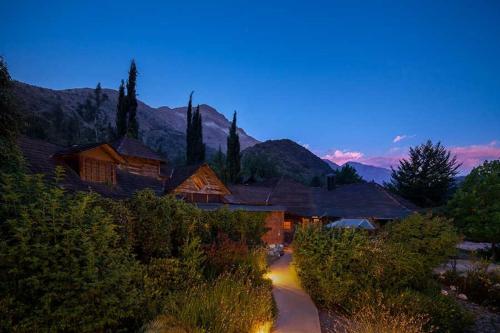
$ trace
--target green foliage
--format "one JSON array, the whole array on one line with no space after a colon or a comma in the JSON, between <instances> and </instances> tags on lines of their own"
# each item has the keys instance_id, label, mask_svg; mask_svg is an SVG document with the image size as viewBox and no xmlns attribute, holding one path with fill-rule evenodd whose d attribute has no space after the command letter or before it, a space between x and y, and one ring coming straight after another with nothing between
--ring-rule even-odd
<instances>
[{"instance_id":1,"label":"green foliage","mask_svg":"<svg viewBox=\"0 0 500 333\"><path fill-rule=\"evenodd\" d=\"M414 214L401 221L391 222L386 228L388 235L388 240L394 244L398 244L405 248L411 252L421 256L421 263L425 265L425 270L430 271L450 257L456 254L456 245L460 240L451 222L441 217L426 215Z\"/></svg>"},{"instance_id":2,"label":"green foliage","mask_svg":"<svg viewBox=\"0 0 500 333\"><path fill-rule=\"evenodd\" d=\"M495 255L495 246L500 240L500 160L495 160L490 162L486 161L480 166L474 168L464 181L447 206L448 215L453 217L455 225L469 238L478 241L483 241L493 243L493 255Z\"/></svg>"},{"instance_id":3,"label":"green foliage","mask_svg":"<svg viewBox=\"0 0 500 333\"><path fill-rule=\"evenodd\" d=\"M309 185L312 187L321 187L322 183L320 177L316 175L317 176L314 176L311 180Z\"/></svg>"},{"instance_id":4,"label":"green foliage","mask_svg":"<svg viewBox=\"0 0 500 333\"><path fill-rule=\"evenodd\" d=\"M202 118L199 105L197 107L193 115L192 110L192 98L193 92L191 92L189 100L187 110L187 117L186 140L186 165L194 165L199 164L205 161L205 155L206 147L203 141L203 137Z\"/></svg>"},{"instance_id":5,"label":"green foliage","mask_svg":"<svg viewBox=\"0 0 500 333\"><path fill-rule=\"evenodd\" d=\"M210 163L209 162L210 166L221 180L225 183L227 182L227 174L226 161L226 157L224 153L222 151L220 145L219 148L217 152L213 157Z\"/></svg>"},{"instance_id":6,"label":"green foliage","mask_svg":"<svg viewBox=\"0 0 500 333\"><path fill-rule=\"evenodd\" d=\"M127 135L132 138L139 139L139 124L137 118L137 106L138 106L136 89L137 75L138 74L136 65L134 60L132 60L130 65L129 74L126 86L127 88L127 94L125 99L126 103L125 102L128 118Z\"/></svg>"},{"instance_id":7,"label":"green foliage","mask_svg":"<svg viewBox=\"0 0 500 333\"><path fill-rule=\"evenodd\" d=\"M21 118L14 104L14 100L12 95L11 78L6 63L2 57L0 57L0 122L2 125L0 128L0 138L9 141L13 141L16 139L21 123Z\"/></svg>"},{"instance_id":8,"label":"green foliage","mask_svg":"<svg viewBox=\"0 0 500 333\"><path fill-rule=\"evenodd\" d=\"M317 227L306 227L298 229L294 241L294 257L301 283L317 303L326 308L344 307L353 313L382 296L388 307L395 310L402 309L404 305L408 307L407 312L411 316L429 314L430 323L441 327L441 332L460 332L456 328L464 329L467 318L462 310L449 299L443 300L439 293L439 289L432 277L432 269L452 254L458 238L449 222L445 219L428 216L413 215L400 222L395 222L387 227L387 231L373 237L362 230L339 229L324 229ZM441 305L433 307L433 301ZM409 294L402 299L398 297ZM411 308L419 309L414 312Z\"/></svg>"},{"instance_id":9,"label":"green foliage","mask_svg":"<svg viewBox=\"0 0 500 333\"><path fill-rule=\"evenodd\" d=\"M257 284L252 280L247 278L240 274L232 275L223 275L213 282L209 282L198 285L186 291L175 293L170 296L166 303L164 313L146 327L146 332L197 332L230 333L253 332L267 322L269 328L272 321L273 306L270 282Z\"/></svg>"},{"instance_id":10,"label":"green foliage","mask_svg":"<svg viewBox=\"0 0 500 333\"><path fill-rule=\"evenodd\" d=\"M262 275L265 269L265 254L260 247L260 236L265 232L264 215L224 210L204 213L194 206L168 196L159 198L150 190L139 191L128 201L118 201L84 193L68 194L53 184L49 184L40 176L16 175L2 175L0 226L0 331L73 331L84 332L133 330L161 314L166 305L181 305L197 286L217 288L223 282L209 282L231 273L238 277L236 287L218 289L218 295L211 294L209 303L214 307L217 301L227 302L236 314L249 313L249 323L260 315L271 316L272 301L261 296L265 290L270 296L270 286L263 281ZM207 319L193 327L218 327L221 317L202 317ZM221 241L222 234L231 244L238 244L244 251L240 253L228 251L231 247ZM177 309L179 317L174 320L183 320L184 309ZM201 288L198 292L212 292ZM232 326L235 316L228 321ZM59 169L57 179L62 178Z\"/></svg>"},{"instance_id":11,"label":"green foliage","mask_svg":"<svg viewBox=\"0 0 500 333\"><path fill-rule=\"evenodd\" d=\"M409 151L409 158L401 160L397 169L392 171L392 178L391 183L387 185L388 188L421 207L434 207L444 204L450 189L454 183L454 178L460 165L456 162L456 157L451 157L451 153L442 146L440 142L434 145L430 140L423 144L415 147L411 147Z\"/></svg>"},{"instance_id":12,"label":"green foliage","mask_svg":"<svg viewBox=\"0 0 500 333\"><path fill-rule=\"evenodd\" d=\"M112 219L98 204L99 198L96 194L69 195L57 187L47 186L39 176L4 176L2 180L0 250L0 313L2 331L43 331L92 332L108 329L118 329L138 316L141 299L141 269L126 247L121 247Z\"/></svg>"},{"instance_id":13,"label":"green foliage","mask_svg":"<svg viewBox=\"0 0 500 333\"><path fill-rule=\"evenodd\" d=\"M13 100L11 86L11 80L6 63L2 57L0 57L0 142L0 158L2 162L0 168L0 172L18 172L24 165L22 156L16 144L16 139L20 129L21 123L21 117L16 108Z\"/></svg>"},{"instance_id":14,"label":"green foliage","mask_svg":"<svg viewBox=\"0 0 500 333\"><path fill-rule=\"evenodd\" d=\"M92 141L97 142L103 140L109 139L110 135L108 132L108 120L106 115L102 109L102 104L108 99L107 95L102 93L102 89L99 82L93 92L93 96L88 96L84 104L78 107L77 111L82 118L87 122L92 123L94 136ZM62 115L60 116L56 116L54 123L56 130L58 127L58 119L63 120ZM62 109L60 109L59 113L62 113ZM61 108L60 104L58 108ZM67 138L67 135L63 136Z\"/></svg>"},{"instance_id":15,"label":"green foliage","mask_svg":"<svg viewBox=\"0 0 500 333\"><path fill-rule=\"evenodd\" d=\"M458 304L453 298L447 297L437 293L429 294L411 290L407 290L400 293L387 296L386 302L390 308L410 314L415 315L424 314L428 316L430 320L426 326L428 330L433 329L433 332L440 332L444 333L453 332L462 332L473 323L473 316Z\"/></svg>"},{"instance_id":16,"label":"green foliage","mask_svg":"<svg viewBox=\"0 0 500 333\"><path fill-rule=\"evenodd\" d=\"M262 181L262 180L274 178L279 176L278 170L273 162L266 155L256 154L244 154L242 161L242 174L245 181L254 182Z\"/></svg>"},{"instance_id":17,"label":"green foliage","mask_svg":"<svg viewBox=\"0 0 500 333\"><path fill-rule=\"evenodd\" d=\"M335 181L337 185L360 183L364 182L364 181L357 173L356 169L349 165L345 164L341 169L334 171L335 177Z\"/></svg>"},{"instance_id":18,"label":"green foliage","mask_svg":"<svg viewBox=\"0 0 500 333\"><path fill-rule=\"evenodd\" d=\"M236 125L237 117L236 112L234 112L232 122L229 130L229 134L227 138L227 168L228 178L229 182L233 183L237 182L240 175L241 164L240 159L241 159L240 148L240 144L239 137L237 131L237 123Z\"/></svg>"},{"instance_id":19,"label":"green foliage","mask_svg":"<svg viewBox=\"0 0 500 333\"><path fill-rule=\"evenodd\" d=\"M152 190L145 190L136 193L130 201L129 206L133 216L129 229L133 233L134 249L137 256L142 262L148 262L153 258L161 258L168 257L172 255L178 256L181 247L190 236L196 234L199 222L200 212L196 210L193 206L180 202L173 197L168 196L158 197Z\"/></svg>"},{"instance_id":20,"label":"green foliage","mask_svg":"<svg viewBox=\"0 0 500 333\"><path fill-rule=\"evenodd\" d=\"M128 111L126 107L125 87L124 82L122 79L118 92L118 98L116 110L116 136L119 137L126 135L127 131L127 113Z\"/></svg>"}]
</instances>

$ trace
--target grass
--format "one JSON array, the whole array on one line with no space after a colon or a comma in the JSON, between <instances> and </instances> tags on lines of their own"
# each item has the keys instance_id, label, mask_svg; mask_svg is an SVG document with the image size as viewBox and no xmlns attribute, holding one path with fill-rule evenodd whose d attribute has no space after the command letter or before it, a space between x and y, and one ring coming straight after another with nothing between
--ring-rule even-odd
<instances>
[{"instance_id":1,"label":"grass","mask_svg":"<svg viewBox=\"0 0 500 333\"><path fill-rule=\"evenodd\" d=\"M270 281L254 281L234 274L232 275L224 275L211 283L203 283L187 291L174 293L167 299L164 312L146 327L146 332L153 333L219 333L268 332L273 322L273 304Z\"/></svg>"}]
</instances>

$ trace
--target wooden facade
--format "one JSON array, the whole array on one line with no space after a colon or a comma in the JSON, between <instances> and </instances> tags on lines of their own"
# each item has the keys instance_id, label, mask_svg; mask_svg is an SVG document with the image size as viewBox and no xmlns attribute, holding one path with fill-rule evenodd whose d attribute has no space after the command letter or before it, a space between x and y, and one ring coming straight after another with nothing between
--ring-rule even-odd
<instances>
[{"instance_id":1,"label":"wooden facade","mask_svg":"<svg viewBox=\"0 0 500 333\"><path fill-rule=\"evenodd\" d=\"M230 194L229 190L227 188L208 165L204 164L199 167L195 172L190 175L171 192L189 202L200 203L216 203L223 202L224 196Z\"/></svg>"},{"instance_id":2,"label":"wooden facade","mask_svg":"<svg viewBox=\"0 0 500 333\"><path fill-rule=\"evenodd\" d=\"M149 177L160 177L160 167L161 161L137 157L129 156L124 156L126 163L119 165L120 169L126 170L131 173Z\"/></svg>"}]
</instances>

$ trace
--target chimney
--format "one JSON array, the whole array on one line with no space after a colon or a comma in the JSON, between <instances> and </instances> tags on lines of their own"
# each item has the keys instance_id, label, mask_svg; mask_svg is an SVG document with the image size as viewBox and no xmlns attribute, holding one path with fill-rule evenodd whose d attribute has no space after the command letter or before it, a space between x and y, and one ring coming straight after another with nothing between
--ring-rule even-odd
<instances>
[{"instance_id":1,"label":"chimney","mask_svg":"<svg viewBox=\"0 0 500 333\"><path fill-rule=\"evenodd\" d=\"M333 174L329 174L326 176L327 190L330 191L336 188L336 183L335 174L331 173Z\"/></svg>"}]
</instances>

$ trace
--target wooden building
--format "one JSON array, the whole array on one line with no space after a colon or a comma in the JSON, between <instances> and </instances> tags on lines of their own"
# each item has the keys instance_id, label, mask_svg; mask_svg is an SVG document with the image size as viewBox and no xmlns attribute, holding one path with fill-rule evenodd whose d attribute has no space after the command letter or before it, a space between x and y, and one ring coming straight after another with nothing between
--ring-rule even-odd
<instances>
[{"instance_id":1,"label":"wooden building","mask_svg":"<svg viewBox=\"0 0 500 333\"><path fill-rule=\"evenodd\" d=\"M125 163L124 159L111 145L104 143L98 143L89 145L75 146L68 149L59 151L53 155L57 159L59 159L67 165L77 173L83 181L116 185L117 182L116 173L117 166Z\"/></svg>"},{"instance_id":2,"label":"wooden building","mask_svg":"<svg viewBox=\"0 0 500 333\"><path fill-rule=\"evenodd\" d=\"M125 161L125 163L119 165L120 168L134 174L144 176L161 178L161 168L162 164L166 164L166 161L160 156L138 140L124 136L111 144L122 157Z\"/></svg>"},{"instance_id":3,"label":"wooden building","mask_svg":"<svg viewBox=\"0 0 500 333\"><path fill-rule=\"evenodd\" d=\"M165 187L165 193L173 194L182 199L188 202L195 203L223 203L225 196L230 194L230 191L218 177L214 171L206 163L194 166L177 167L171 170L170 175L166 178Z\"/></svg>"}]
</instances>

